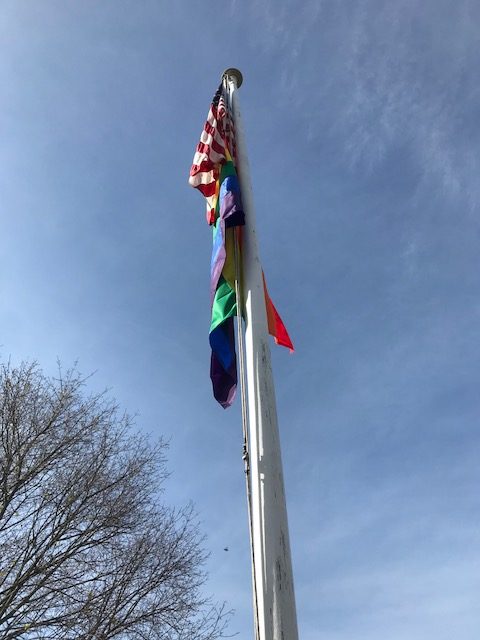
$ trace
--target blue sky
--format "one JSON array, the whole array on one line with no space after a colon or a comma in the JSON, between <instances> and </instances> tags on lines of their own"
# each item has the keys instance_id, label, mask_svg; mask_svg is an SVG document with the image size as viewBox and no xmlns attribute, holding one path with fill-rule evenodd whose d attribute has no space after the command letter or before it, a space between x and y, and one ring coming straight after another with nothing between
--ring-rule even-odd
<instances>
[{"instance_id":1,"label":"blue sky","mask_svg":"<svg viewBox=\"0 0 480 640\"><path fill-rule=\"evenodd\" d=\"M170 477L165 497L174 504L194 500L210 554L208 591L237 611L230 628L244 639L252 636L248 539L242 466L239 404L225 413L211 398L208 364L210 230L205 225L202 197L187 185L188 167L222 69L238 65L246 78L240 94L254 188L262 259L272 296L292 335L297 353L273 349L301 640L477 640L480 627L479 359L480 355L479 203L480 5L473 0L299 2L234 0L214 5L194 1L126 0L3 0L0 9L0 178L2 221L0 240L0 344L3 359L36 359L47 372L55 372L57 356L66 367L77 361L95 389L109 387L124 409L137 414L138 428L170 438Z\"/></svg>"}]
</instances>

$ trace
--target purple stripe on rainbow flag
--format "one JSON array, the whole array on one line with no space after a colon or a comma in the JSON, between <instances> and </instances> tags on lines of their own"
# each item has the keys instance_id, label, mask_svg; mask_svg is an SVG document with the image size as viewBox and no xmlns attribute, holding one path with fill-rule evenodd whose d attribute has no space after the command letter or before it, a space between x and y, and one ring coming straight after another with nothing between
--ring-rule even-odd
<instances>
[{"instance_id":1,"label":"purple stripe on rainbow flag","mask_svg":"<svg viewBox=\"0 0 480 640\"><path fill-rule=\"evenodd\" d=\"M212 350L211 359L210 376L212 383L214 397L220 403L223 408L228 408L233 402L235 396L237 384L237 373L235 347L234 322L233 317L228 317L215 331L210 334Z\"/></svg>"},{"instance_id":2,"label":"purple stripe on rainbow flag","mask_svg":"<svg viewBox=\"0 0 480 640\"><path fill-rule=\"evenodd\" d=\"M220 217L213 228L213 242L211 262L210 302L213 303L219 280L226 260L225 235L225 223Z\"/></svg>"}]
</instances>

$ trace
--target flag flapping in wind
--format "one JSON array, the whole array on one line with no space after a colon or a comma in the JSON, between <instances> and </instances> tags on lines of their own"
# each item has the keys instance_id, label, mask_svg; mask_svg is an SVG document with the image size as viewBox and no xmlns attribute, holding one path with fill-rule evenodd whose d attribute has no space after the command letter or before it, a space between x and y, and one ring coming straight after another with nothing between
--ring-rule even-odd
<instances>
[{"instance_id":1,"label":"flag flapping in wind","mask_svg":"<svg viewBox=\"0 0 480 640\"><path fill-rule=\"evenodd\" d=\"M235 290L234 228L246 224L238 179L235 167L236 156L234 124L223 82L214 96L194 157L190 173L189 184L200 191L205 196L207 222L213 227L213 246L211 264L211 282L210 293L212 313L209 338L212 351L210 376L212 381L214 397L225 409L232 404L237 386L237 373L235 347L234 318L237 313L237 304ZM265 298L269 333L274 336L276 342L293 350L293 346L283 323L268 294L264 280Z\"/></svg>"}]
</instances>

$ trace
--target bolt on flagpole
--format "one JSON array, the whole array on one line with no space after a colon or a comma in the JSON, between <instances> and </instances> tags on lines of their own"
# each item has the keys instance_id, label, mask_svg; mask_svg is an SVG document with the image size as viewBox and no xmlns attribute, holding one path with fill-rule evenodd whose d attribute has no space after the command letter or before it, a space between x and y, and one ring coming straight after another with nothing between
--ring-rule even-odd
<instances>
[{"instance_id":1,"label":"bolt on flagpole","mask_svg":"<svg viewBox=\"0 0 480 640\"><path fill-rule=\"evenodd\" d=\"M243 80L241 72L236 69L227 69L223 75L227 78L234 119L237 159L237 168L246 220L242 241L243 275L242 281L245 324L245 358L248 400L249 469L251 496L253 581L256 594L255 603L258 640L298 640L295 600L280 444L267 324L263 277L259 256L255 220L255 213L250 176L237 90Z\"/></svg>"}]
</instances>

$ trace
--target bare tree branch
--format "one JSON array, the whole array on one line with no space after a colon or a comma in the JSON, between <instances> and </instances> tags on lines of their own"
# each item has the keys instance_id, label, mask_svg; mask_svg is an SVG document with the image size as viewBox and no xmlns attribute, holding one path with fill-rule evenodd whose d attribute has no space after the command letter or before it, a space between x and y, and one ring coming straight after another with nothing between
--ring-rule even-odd
<instances>
[{"instance_id":1,"label":"bare tree branch","mask_svg":"<svg viewBox=\"0 0 480 640\"><path fill-rule=\"evenodd\" d=\"M47 379L35 365L28 364L16 369L8 365L0 368L0 640L110 640L213 640L222 636L228 616L223 607L216 608L200 593L206 578L202 567L205 559L192 508L172 509L158 502L163 482L167 476L165 461L165 442L154 446L133 431L130 419L103 395L84 397L84 380L73 370L55 380Z\"/></svg>"}]
</instances>

